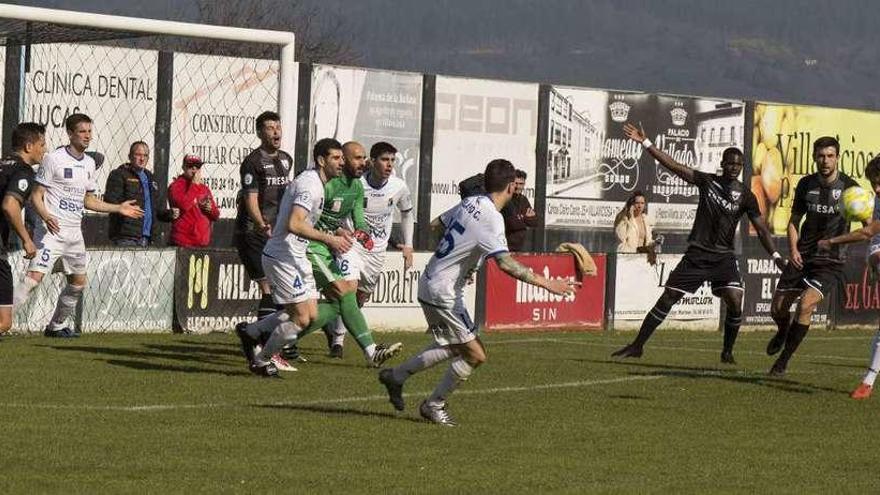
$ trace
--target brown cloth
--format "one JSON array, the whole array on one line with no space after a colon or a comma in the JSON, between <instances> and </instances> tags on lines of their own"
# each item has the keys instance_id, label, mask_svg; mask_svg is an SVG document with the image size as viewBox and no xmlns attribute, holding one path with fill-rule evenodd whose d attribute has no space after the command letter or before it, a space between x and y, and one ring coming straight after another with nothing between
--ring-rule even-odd
<instances>
[{"instance_id":1,"label":"brown cloth","mask_svg":"<svg viewBox=\"0 0 880 495\"><path fill-rule=\"evenodd\" d=\"M556 252L566 252L570 253L574 256L575 262L579 277L577 278L581 278L588 275L593 277L597 276L597 268L589 252L579 243L570 243L566 242L559 245Z\"/></svg>"}]
</instances>

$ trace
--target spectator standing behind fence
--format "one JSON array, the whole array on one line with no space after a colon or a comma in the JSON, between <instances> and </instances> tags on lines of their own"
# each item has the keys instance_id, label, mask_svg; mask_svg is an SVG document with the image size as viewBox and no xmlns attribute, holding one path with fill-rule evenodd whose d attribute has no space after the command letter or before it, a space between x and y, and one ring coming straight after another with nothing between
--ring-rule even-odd
<instances>
[{"instance_id":1,"label":"spectator standing behind fence","mask_svg":"<svg viewBox=\"0 0 880 495\"><path fill-rule=\"evenodd\" d=\"M219 220L220 213L209 188L203 183L201 171L203 164L201 158L195 155L186 155L183 160L183 173L174 180L169 187L168 196L171 207L180 209L180 215L172 224L170 242L174 245L182 247L204 247L210 244L211 238L212 222Z\"/></svg>"},{"instance_id":2,"label":"spectator standing behind fence","mask_svg":"<svg viewBox=\"0 0 880 495\"><path fill-rule=\"evenodd\" d=\"M104 201L113 204L120 204L125 201L134 200L144 211L143 218L129 218L112 212L109 216L109 236L112 243L117 246L135 246L146 247L150 245L155 236L158 221L170 222L179 216L179 208L167 209L160 202L157 185L151 172L146 169L150 151L148 145L142 141L137 141L131 144L128 157L129 161L110 172L106 183Z\"/></svg>"},{"instance_id":3,"label":"spectator standing behind fence","mask_svg":"<svg viewBox=\"0 0 880 495\"><path fill-rule=\"evenodd\" d=\"M652 229L653 221L646 211L646 197L639 191L635 191L627 200L623 208L615 218L614 227L619 243L617 249L617 253L633 253L640 252L649 254L649 259L653 251L654 242Z\"/></svg>"},{"instance_id":4,"label":"spectator standing behind fence","mask_svg":"<svg viewBox=\"0 0 880 495\"><path fill-rule=\"evenodd\" d=\"M528 230L536 227L538 218L527 197L523 194L527 172L517 169L515 173L515 190L512 198L501 211L505 225L505 233L509 251L513 252L525 250Z\"/></svg>"}]
</instances>

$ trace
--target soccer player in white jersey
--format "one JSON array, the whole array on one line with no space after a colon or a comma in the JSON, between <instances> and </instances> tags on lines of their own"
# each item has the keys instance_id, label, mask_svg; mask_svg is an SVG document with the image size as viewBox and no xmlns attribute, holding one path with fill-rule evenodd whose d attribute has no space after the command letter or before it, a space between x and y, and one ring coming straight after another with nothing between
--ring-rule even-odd
<instances>
[{"instance_id":1,"label":"soccer player in white jersey","mask_svg":"<svg viewBox=\"0 0 880 495\"><path fill-rule=\"evenodd\" d=\"M401 227L404 245L402 249L405 271L413 265L413 203L410 191L404 180L393 175L397 149L388 142L377 142L370 148L370 168L361 178L364 188L365 207L364 212L365 219L370 228L370 234L373 241L373 248L369 251L359 243L354 243L352 249L340 256L343 276L347 280L358 281L357 296L358 305L362 307L375 288L378 278L384 267L385 257L392 228L394 209L399 209L401 216ZM346 330L340 317L333 325L333 340L330 350L330 357L341 359L343 355L343 347ZM347 228L354 230L349 217Z\"/></svg>"},{"instance_id":2,"label":"soccer player in white jersey","mask_svg":"<svg viewBox=\"0 0 880 495\"><path fill-rule=\"evenodd\" d=\"M446 403L450 394L471 375L474 369L486 361L486 352L465 306L463 292L470 272L485 258L494 258L502 271L521 281L544 288L554 294L561 295L572 293L578 284L571 280L548 279L535 273L512 258L507 250L504 221L500 211L512 198L515 188L515 168L508 160L496 159L487 164L484 175L486 194L466 198L453 208L441 215L440 220L445 228L445 233L419 280L418 298L434 341L431 345L399 366L381 371L378 379L386 387L390 401L397 411L405 409L402 390L405 381L412 375L447 360L451 360L450 366L433 392L420 406L419 411L422 417L432 422L447 426L455 426L455 422L446 409Z\"/></svg>"},{"instance_id":3,"label":"soccer player in white jersey","mask_svg":"<svg viewBox=\"0 0 880 495\"><path fill-rule=\"evenodd\" d=\"M310 240L322 242L335 252L341 253L350 250L352 242L350 238L317 230L313 226L322 213L324 198L324 183L341 173L343 160L342 145L334 139L325 138L318 141L313 148L315 167L303 172L287 186L282 197L273 231L263 250L262 261L264 272L269 282L275 302L285 308L261 320L250 324L243 322L236 327L236 333L241 341L243 353L248 360L251 373L266 377L276 377L278 372L271 359L285 344L295 342L297 334L319 317L318 293L310 262L306 254ZM265 343L257 354L254 349L264 339Z\"/></svg>"},{"instance_id":4,"label":"soccer player in white jersey","mask_svg":"<svg viewBox=\"0 0 880 495\"><path fill-rule=\"evenodd\" d=\"M84 208L99 212L119 214L131 218L143 217L143 210L132 200L117 204L106 203L96 196L96 168L94 159L85 152L89 145L92 135L92 120L86 115L77 113L69 116L65 122L69 144L46 154L36 174L36 186L31 197L31 205L42 221L35 226L34 239L37 246L37 254L30 262L27 273L14 290L14 305L18 306L25 301L30 293L53 268L60 257L68 282L62 290L50 321L43 332L46 337L76 338L79 334L64 324L73 311L86 285L86 267L88 260L82 232L82 217Z\"/></svg>"}]
</instances>

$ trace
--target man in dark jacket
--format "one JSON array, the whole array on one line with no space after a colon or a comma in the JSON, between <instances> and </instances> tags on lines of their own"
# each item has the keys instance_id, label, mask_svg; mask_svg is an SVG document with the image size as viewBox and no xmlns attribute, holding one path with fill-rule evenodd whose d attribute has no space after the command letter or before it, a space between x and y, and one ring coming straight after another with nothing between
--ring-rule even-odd
<instances>
[{"instance_id":1,"label":"man in dark jacket","mask_svg":"<svg viewBox=\"0 0 880 495\"><path fill-rule=\"evenodd\" d=\"M501 211L505 224L505 231L509 250L512 252L517 251L523 251L526 247L528 236L528 229L535 228L538 223L538 218L529 201L523 193L527 176L526 172L516 169L515 190L513 197Z\"/></svg>"},{"instance_id":2,"label":"man in dark jacket","mask_svg":"<svg viewBox=\"0 0 880 495\"><path fill-rule=\"evenodd\" d=\"M130 218L115 214L109 214L109 237L115 246L136 246L145 247L150 245L156 233L157 221L170 222L179 215L179 210L166 208L159 202L158 191L158 184L154 181L152 173L146 169L150 151L148 145L142 141L135 141L130 147L128 163L121 165L110 173L107 180L104 196L104 202L118 204L128 200L135 200L144 211L144 218Z\"/></svg>"}]
</instances>

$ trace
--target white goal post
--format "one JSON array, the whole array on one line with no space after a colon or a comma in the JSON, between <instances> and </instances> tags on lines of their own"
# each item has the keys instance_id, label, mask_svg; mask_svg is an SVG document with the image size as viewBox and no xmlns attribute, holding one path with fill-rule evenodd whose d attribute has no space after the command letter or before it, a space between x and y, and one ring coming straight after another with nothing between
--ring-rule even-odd
<instances>
[{"instance_id":1,"label":"white goal post","mask_svg":"<svg viewBox=\"0 0 880 495\"><path fill-rule=\"evenodd\" d=\"M4 4L0 3L0 17L25 21L68 25L91 28L157 35L165 35L207 38L221 40L281 45L278 93L278 111L281 118L288 126L295 126L297 98L295 83L295 63L294 59L295 35L291 32L243 28L151 19L98 14L75 11ZM282 138L282 149L294 149L294 133L283 133Z\"/></svg>"}]
</instances>

